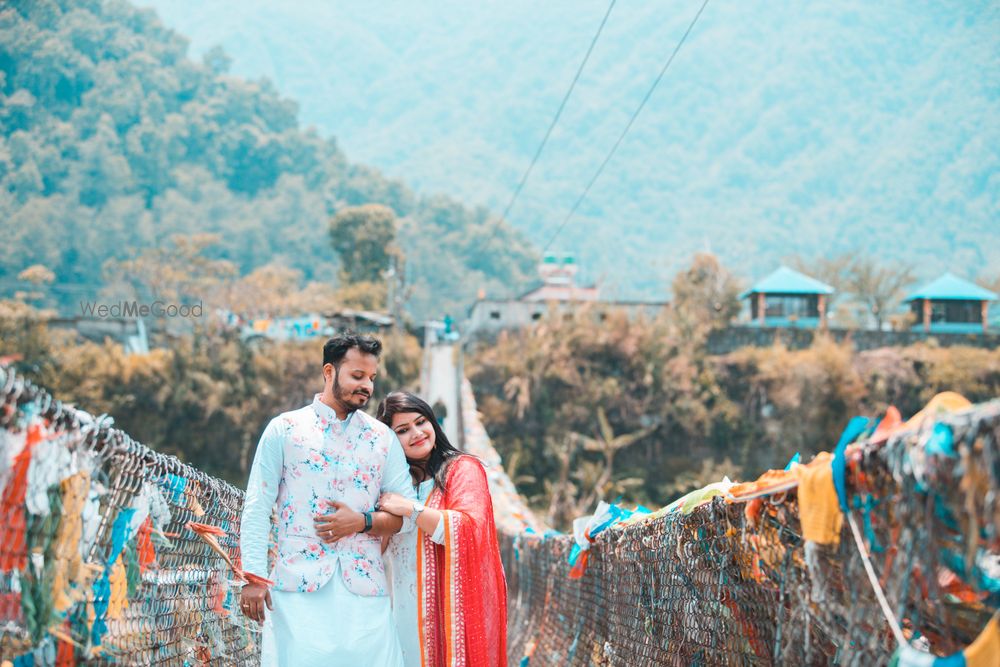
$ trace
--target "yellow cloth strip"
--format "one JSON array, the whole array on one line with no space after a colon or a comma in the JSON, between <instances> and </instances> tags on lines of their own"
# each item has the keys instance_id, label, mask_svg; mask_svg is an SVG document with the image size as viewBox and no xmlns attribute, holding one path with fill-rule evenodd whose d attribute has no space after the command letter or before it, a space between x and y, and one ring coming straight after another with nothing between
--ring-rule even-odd
<instances>
[{"instance_id":1,"label":"yellow cloth strip","mask_svg":"<svg viewBox=\"0 0 1000 667\"><path fill-rule=\"evenodd\" d=\"M107 613L109 619L119 619L128 605L127 594L127 585L126 569L123 562L123 558L119 558L115 563L109 576L110 592L110 596Z\"/></svg>"},{"instance_id":2,"label":"yellow cloth strip","mask_svg":"<svg viewBox=\"0 0 1000 667\"><path fill-rule=\"evenodd\" d=\"M839 545L841 529L843 524L843 516L840 510L832 476L832 453L822 451L810 464L796 467L795 471L799 481L798 492L799 513L804 539L824 545Z\"/></svg>"},{"instance_id":3,"label":"yellow cloth strip","mask_svg":"<svg viewBox=\"0 0 1000 667\"><path fill-rule=\"evenodd\" d=\"M79 548L82 535L82 514L90 486L89 472L81 471L61 481L63 500L62 513L53 546L54 558L51 593L55 611L59 613L67 611L76 600L70 593L73 587L79 587L86 576Z\"/></svg>"},{"instance_id":4,"label":"yellow cloth strip","mask_svg":"<svg viewBox=\"0 0 1000 667\"><path fill-rule=\"evenodd\" d=\"M995 667L1000 664L1000 612L996 612L992 618L978 638L963 651L966 661L966 667Z\"/></svg>"}]
</instances>

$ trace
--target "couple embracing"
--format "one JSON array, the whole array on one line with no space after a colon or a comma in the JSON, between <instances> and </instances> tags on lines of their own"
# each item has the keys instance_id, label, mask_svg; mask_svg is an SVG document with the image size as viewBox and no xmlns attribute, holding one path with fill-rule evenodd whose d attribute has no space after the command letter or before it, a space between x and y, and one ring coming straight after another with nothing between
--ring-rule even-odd
<instances>
[{"instance_id":1,"label":"couple embracing","mask_svg":"<svg viewBox=\"0 0 1000 667\"><path fill-rule=\"evenodd\" d=\"M324 387L310 405L275 417L263 432L252 465L241 524L240 544L243 569L252 581L241 591L240 610L250 619L264 623L263 663L283 667L430 667L447 666L500 667L506 664L506 590L485 470L478 459L461 453L449 443L429 405L414 394L393 392L381 404L374 419L362 410L371 398L382 344L374 337L345 333L328 340L323 351ZM272 530L276 531L277 552L269 569L267 553Z\"/></svg>"}]
</instances>

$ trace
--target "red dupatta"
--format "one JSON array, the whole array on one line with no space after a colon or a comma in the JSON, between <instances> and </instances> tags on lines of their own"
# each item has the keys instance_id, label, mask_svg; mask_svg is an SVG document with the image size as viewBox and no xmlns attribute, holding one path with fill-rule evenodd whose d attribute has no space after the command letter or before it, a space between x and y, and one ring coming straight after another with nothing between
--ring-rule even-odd
<instances>
[{"instance_id":1,"label":"red dupatta","mask_svg":"<svg viewBox=\"0 0 1000 667\"><path fill-rule=\"evenodd\" d=\"M490 494L483 465L474 457L463 455L451 461L447 470L445 493L435 486L426 505L442 512L444 524L444 544L434 544L421 530L418 537L417 562L418 624L420 633L422 666L427 667L506 667L506 613L507 599L506 582L501 562Z\"/></svg>"}]
</instances>

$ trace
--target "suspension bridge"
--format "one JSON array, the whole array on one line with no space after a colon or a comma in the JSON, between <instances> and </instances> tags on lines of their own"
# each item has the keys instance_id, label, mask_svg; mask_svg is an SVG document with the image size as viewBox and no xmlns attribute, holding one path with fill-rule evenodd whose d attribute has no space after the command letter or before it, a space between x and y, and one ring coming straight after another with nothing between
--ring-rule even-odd
<instances>
[{"instance_id":1,"label":"suspension bridge","mask_svg":"<svg viewBox=\"0 0 1000 667\"><path fill-rule=\"evenodd\" d=\"M1000 636L996 615L1000 602L1000 401L962 408L948 397L907 421L888 413L880 422L856 417L832 451L749 482L712 484L654 512L604 503L592 517L581 517L572 535L553 531L528 507L507 475L477 412L472 387L462 378L460 355L453 344L431 344L426 351L421 391L446 406L448 433L487 464L509 588L509 652L511 665L863 665L1000 664ZM106 415L94 416L64 404L7 368L0 368L0 654L4 665L258 665L260 633L237 610L241 571L237 537L243 491L134 441Z\"/></svg>"}]
</instances>

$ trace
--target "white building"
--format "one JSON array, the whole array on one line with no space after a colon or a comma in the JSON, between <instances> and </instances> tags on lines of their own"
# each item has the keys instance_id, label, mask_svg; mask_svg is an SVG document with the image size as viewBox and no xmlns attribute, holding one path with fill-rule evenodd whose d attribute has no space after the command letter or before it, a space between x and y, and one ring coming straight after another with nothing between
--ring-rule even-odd
<instances>
[{"instance_id":1,"label":"white building","mask_svg":"<svg viewBox=\"0 0 1000 667\"><path fill-rule=\"evenodd\" d=\"M668 302L601 300L599 288L595 285L583 287L576 284L578 268L573 255L545 255L539 267L540 285L515 298L499 299L481 297L471 307L465 329L467 336L488 336L503 330L527 327L541 319L552 309L557 312L567 312L583 305L591 305L597 317L603 319L611 311L619 312L624 311L632 318L642 314L653 317L666 306Z\"/></svg>"}]
</instances>

